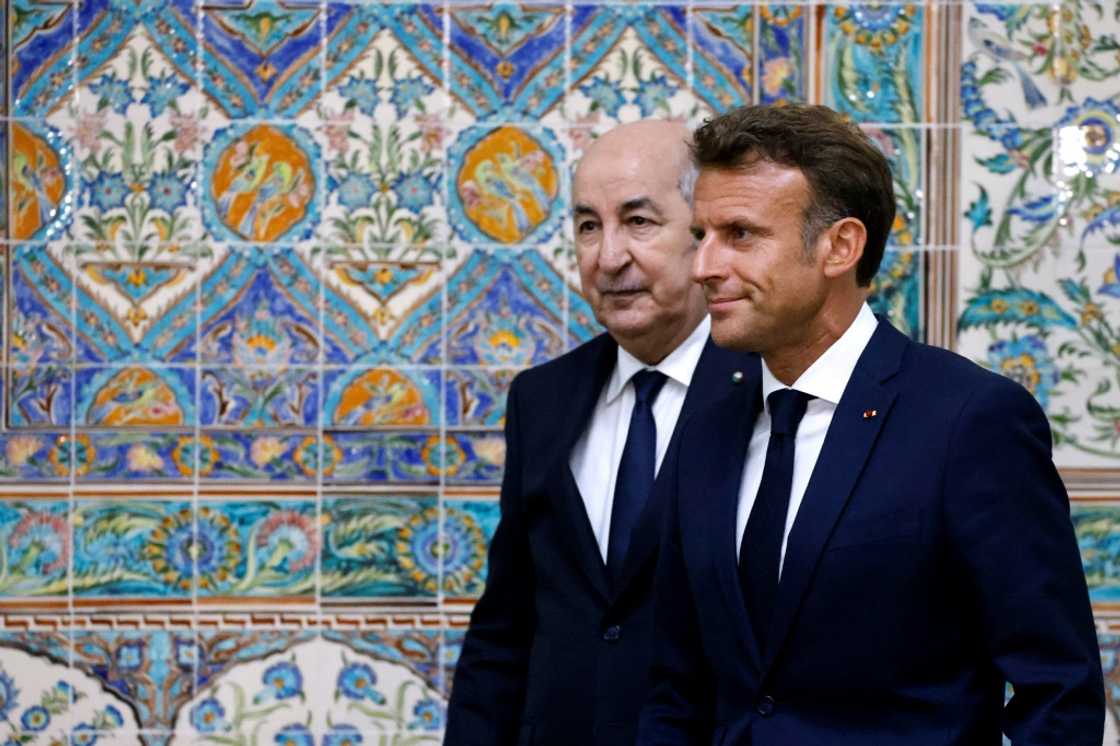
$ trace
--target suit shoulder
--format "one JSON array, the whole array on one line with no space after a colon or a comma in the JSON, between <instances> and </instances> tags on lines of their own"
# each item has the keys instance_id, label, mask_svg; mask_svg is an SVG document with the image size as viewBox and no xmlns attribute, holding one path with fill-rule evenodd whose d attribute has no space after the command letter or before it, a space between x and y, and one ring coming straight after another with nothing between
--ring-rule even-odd
<instances>
[{"instance_id":1,"label":"suit shoulder","mask_svg":"<svg viewBox=\"0 0 1120 746\"><path fill-rule=\"evenodd\" d=\"M587 381L588 373L592 371L606 348L614 344L609 335L601 334L570 351L556 358L523 371L516 376L514 381L518 388L532 390L562 388L570 388L575 381Z\"/></svg>"},{"instance_id":2,"label":"suit shoulder","mask_svg":"<svg viewBox=\"0 0 1120 746\"><path fill-rule=\"evenodd\" d=\"M907 357L906 367L923 389L932 394L963 400L1001 401L1012 404L1038 406L1031 392L1017 381L983 367L959 354L949 350L917 342L911 342Z\"/></svg>"}]
</instances>

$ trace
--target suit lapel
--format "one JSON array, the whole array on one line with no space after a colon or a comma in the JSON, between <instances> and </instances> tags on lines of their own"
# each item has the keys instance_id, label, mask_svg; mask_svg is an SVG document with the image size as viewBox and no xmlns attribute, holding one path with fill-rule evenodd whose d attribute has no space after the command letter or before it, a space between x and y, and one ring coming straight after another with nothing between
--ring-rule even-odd
<instances>
[{"instance_id":1,"label":"suit lapel","mask_svg":"<svg viewBox=\"0 0 1120 746\"><path fill-rule=\"evenodd\" d=\"M739 582L736 531L740 486L751 436L761 407L761 379L760 364L756 361L743 381L742 389L726 399L717 416L709 436L704 441L704 452L690 454L696 461L696 470L689 469L695 476L695 489L708 494L713 509L706 512L700 536L713 537L709 544L712 563L716 569L720 589L730 616L732 632L739 640L750 663L758 670L761 656L746 608Z\"/></svg>"},{"instance_id":2,"label":"suit lapel","mask_svg":"<svg viewBox=\"0 0 1120 746\"><path fill-rule=\"evenodd\" d=\"M750 359L740 353L734 353L717 347L709 338L699 359L668 446L667 453L672 452L682 426L692 414L708 404L728 395L734 385L731 378L733 371L743 372L745 363ZM635 527L619 584L616 589L616 598L626 590L641 571L655 556L660 539L661 527L660 522L664 512L663 491L656 483L649 500L643 510ZM664 471L658 474L658 484Z\"/></svg>"},{"instance_id":3,"label":"suit lapel","mask_svg":"<svg viewBox=\"0 0 1120 746\"><path fill-rule=\"evenodd\" d=\"M789 536L776 605L769 632L764 669L768 669L785 640L811 579L824 547L848 501L894 403L896 392L884 386L883 382L897 372L902 353L910 341L880 317L879 326L860 358L837 407Z\"/></svg>"},{"instance_id":4,"label":"suit lapel","mask_svg":"<svg viewBox=\"0 0 1120 746\"><path fill-rule=\"evenodd\" d=\"M588 383L578 388L575 398L559 403L562 408L555 412L553 421L559 425L553 462L548 471L552 484L556 485L554 507L567 525L562 535L573 539L569 545L575 561L598 594L605 600L611 596L605 566L577 484L570 468L570 459L573 448L587 426L600 393L614 367L617 356L617 346L611 338L604 334L599 337L589 351L587 363L591 366L593 375L586 379L587 367L571 373ZM582 367L578 361L573 367Z\"/></svg>"}]
</instances>

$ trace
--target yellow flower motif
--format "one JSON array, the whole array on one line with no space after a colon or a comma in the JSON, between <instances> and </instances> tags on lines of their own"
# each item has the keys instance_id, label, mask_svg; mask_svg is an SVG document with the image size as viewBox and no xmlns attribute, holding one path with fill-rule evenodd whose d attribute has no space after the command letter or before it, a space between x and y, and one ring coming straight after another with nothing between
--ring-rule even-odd
<instances>
[{"instance_id":1,"label":"yellow flower motif","mask_svg":"<svg viewBox=\"0 0 1120 746\"><path fill-rule=\"evenodd\" d=\"M144 444L137 443L130 448L127 454L127 460L129 471L139 472L158 471L162 469L165 464L159 454Z\"/></svg>"},{"instance_id":2,"label":"yellow flower motif","mask_svg":"<svg viewBox=\"0 0 1120 746\"><path fill-rule=\"evenodd\" d=\"M474 451L479 457L488 462L496 465L500 465L504 464L506 449L505 439L501 437L489 437L480 439L474 443Z\"/></svg>"},{"instance_id":3,"label":"yellow flower motif","mask_svg":"<svg viewBox=\"0 0 1120 746\"><path fill-rule=\"evenodd\" d=\"M784 82L789 78L794 69L792 64L788 57L781 57L768 61L766 64L762 82L764 91L771 96L775 96L780 93Z\"/></svg>"},{"instance_id":4,"label":"yellow flower motif","mask_svg":"<svg viewBox=\"0 0 1120 746\"><path fill-rule=\"evenodd\" d=\"M42 444L38 437L31 436L17 436L10 439L6 445L6 456L9 465L17 467L22 466L28 462L32 456L41 449Z\"/></svg>"},{"instance_id":5,"label":"yellow flower motif","mask_svg":"<svg viewBox=\"0 0 1120 746\"><path fill-rule=\"evenodd\" d=\"M1084 305L1081 310L1080 317L1082 325L1086 325L1091 322L1103 318L1103 314L1101 308L1095 303L1089 302Z\"/></svg>"},{"instance_id":6,"label":"yellow flower motif","mask_svg":"<svg viewBox=\"0 0 1120 746\"><path fill-rule=\"evenodd\" d=\"M998 314L1002 314L1009 310L1009 304L1004 300L1000 298L996 298L991 301L990 306L993 313Z\"/></svg>"},{"instance_id":7,"label":"yellow flower motif","mask_svg":"<svg viewBox=\"0 0 1120 746\"><path fill-rule=\"evenodd\" d=\"M275 437L262 437L255 440L251 447L251 459L254 465L260 468L263 468L285 453L286 447L283 440Z\"/></svg>"},{"instance_id":8,"label":"yellow flower motif","mask_svg":"<svg viewBox=\"0 0 1120 746\"><path fill-rule=\"evenodd\" d=\"M1033 301L1026 300L1021 302L1019 306L1020 313L1024 316L1030 317L1038 314L1040 310L1038 304Z\"/></svg>"}]
</instances>

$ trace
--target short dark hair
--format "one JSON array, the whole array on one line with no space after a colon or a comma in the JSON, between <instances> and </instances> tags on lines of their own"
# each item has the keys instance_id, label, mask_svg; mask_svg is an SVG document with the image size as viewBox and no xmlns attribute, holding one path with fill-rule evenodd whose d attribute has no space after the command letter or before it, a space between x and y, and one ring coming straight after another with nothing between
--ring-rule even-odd
<instances>
[{"instance_id":1,"label":"short dark hair","mask_svg":"<svg viewBox=\"0 0 1120 746\"><path fill-rule=\"evenodd\" d=\"M693 156L699 168L744 168L760 160L799 169L807 180L810 192L802 229L806 250L810 251L819 234L837 220L847 217L859 219L867 230L867 241L855 275L860 286L868 286L878 270L895 216L893 177L887 160L860 129L836 112L824 106L795 104L740 107L708 120L695 132L692 147Z\"/></svg>"}]
</instances>

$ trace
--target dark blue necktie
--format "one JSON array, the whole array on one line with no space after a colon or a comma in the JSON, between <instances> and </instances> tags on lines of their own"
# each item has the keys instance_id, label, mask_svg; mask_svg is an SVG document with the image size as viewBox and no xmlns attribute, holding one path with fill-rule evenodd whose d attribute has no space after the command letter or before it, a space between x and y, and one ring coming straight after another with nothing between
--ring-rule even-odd
<instances>
[{"instance_id":1,"label":"dark blue necktie","mask_svg":"<svg viewBox=\"0 0 1120 746\"><path fill-rule=\"evenodd\" d=\"M767 631L777 596L781 550L792 485L796 432L812 396L792 389L778 389L766 398L772 423L761 483L742 538L739 560L739 574L743 595L760 648L765 649Z\"/></svg>"},{"instance_id":2,"label":"dark blue necktie","mask_svg":"<svg viewBox=\"0 0 1120 746\"><path fill-rule=\"evenodd\" d=\"M642 370L632 377L635 393L635 402L632 412L626 441L617 473L608 542L607 567L612 583L618 581L634 527L651 491L656 471L656 426L652 410L653 404L667 377L656 370Z\"/></svg>"}]
</instances>

